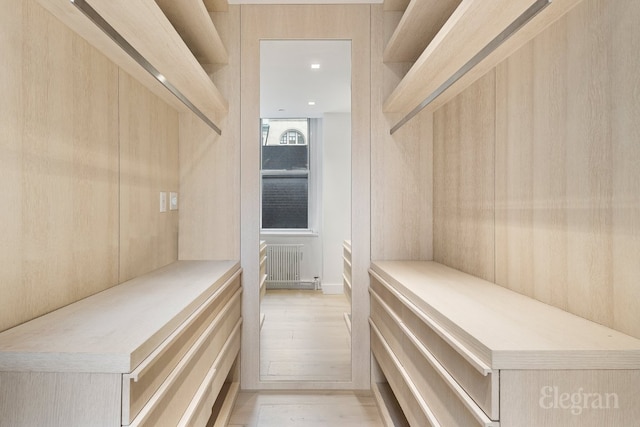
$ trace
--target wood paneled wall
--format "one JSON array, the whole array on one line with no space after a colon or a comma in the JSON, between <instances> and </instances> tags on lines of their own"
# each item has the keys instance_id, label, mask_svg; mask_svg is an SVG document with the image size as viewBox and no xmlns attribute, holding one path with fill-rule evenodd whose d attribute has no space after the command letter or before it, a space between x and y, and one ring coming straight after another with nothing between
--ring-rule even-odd
<instances>
[{"instance_id":1,"label":"wood paneled wall","mask_svg":"<svg viewBox=\"0 0 640 427\"><path fill-rule=\"evenodd\" d=\"M125 258L120 266L120 228L130 222L144 223L147 219L142 212L132 212L123 222L120 212L120 182L128 180L121 173L119 120L123 119L119 104L119 83L119 70L115 65L31 0L5 0L0 5L0 50L4 59L0 62L0 85L3 95L0 99L0 186L3 198L0 214L0 330L6 329L117 284L121 267L125 271L133 260ZM156 113L141 108L128 113L131 123ZM163 165L177 174L177 161ZM153 206L157 208L159 189L153 189ZM156 177L140 176L145 182ZM140 129L141 137L148 130Z\"/></svg>"},{"instance_id":2,"label":"wood paneled wall","mask_svg":"<svg viewBox=\"0 0 640 427\"><path fill-rule=\"evenodd\" d=\"M120 175L120 283L168 264L178 259L178 211L159 212L159 192L168 192L179 190L178 156L178 144L179 132L177 112L123 71L120 71L119 87Z\"/></svg>"},{"instance_id":3,"label":"wood paneled wall","mask_svg":"<svg viewBox=\"0 0 640 427\"><path fill-rule=\"evenodd\" d=\"M491 71L451 101L434 113L434 260L490 281L494 280L494 158L495 132L495 72Z\"/></svg>"},{"instance_id":4,"label":"wood paneled wall","mask_svg":"<svg viewBox=\"0 0 640 427\"><path fill-rule=\"evenodd\" d=\"M433 255L432 210L432 114L428 112L421 113L392 136L389 129L398 118L382 114L382 105L410 64L405 63L383 64L383 51L400 16L396 11L383 11L383 5L374 5L372 9L372 36L371 105L372 123L371 158L371 257L375 260L413 259L418 260L431 260Z\"/></svg>"},{"instance_id":5,"label":"wood paneled wall","mask_svg":"<svg viewBox=\"0 0 640 427\"><path fill-rule=\"evenodd\" d=\"M231 5L226 12L213 12L211 16L229 54L229 64L211 69L211 77L229 103L229 112L217 119L223 134L219 136L192 113L181 113L180 118L180 184L179 259L210 259L219 260L240 258L240 135L240 6Z\"/></svg>"},{"instance_id":6,"label":"wood paneled wall","mask_svg":"<svg viewBox=\"0 0 640 427\"><path fill-rule=\"evenodd\" d=\"M640 170L640 77L640 28L637 24L640 3L635 1L586 0L498 66L495 71L495 166L487 169L495 178L495 203L490 213L495 215L495 234L469 247L458 244L455 256L471 257L488 271L495 265L495 282L501 285L594 321L640 338ZM444 132L446 145L436 143L436 158L444 158L451 151L447 146L458 144L455 127L466 128L469 122L446 117L462 100L456 99L435 114L436 142ZM435 247L445 245L446 228L438 224L448 220L437 196L436 206ZM449 180L436 178L436 193L462 193L464 188ZM470 88L463 95L467 107L477 107L483 96ZM495 239L495 256L488 257L486 251L491 251L491 239ZM470 180L474 169L465 168L460 170ZM467 272L483 276L472 268Z\"/></svg>"}]
</instances>

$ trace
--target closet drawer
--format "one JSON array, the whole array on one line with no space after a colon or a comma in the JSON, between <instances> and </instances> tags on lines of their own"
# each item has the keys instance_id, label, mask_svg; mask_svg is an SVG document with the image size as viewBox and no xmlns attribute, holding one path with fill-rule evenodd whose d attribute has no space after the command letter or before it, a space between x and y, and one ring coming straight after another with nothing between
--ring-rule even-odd
<instances>
[{"instance_id":1,"label":"closet drawer","mask_svg":"<svg viewBox=\"0 0 640 427\"><path fill-rule=\"evenodd\" d=\"M343 273L346 278L350 283L351 280L351 264L347 259L343 257Z\"/></svg>"},{"instance_id":2,"label":"closet drawer","mask_svg":"<svg viewBox=\"0 0 640 427\"><path fill-rule=\"evenodd\" d=\"M182 416L196 393L203 379L210 370L230 335L241 319L241 305L240 301L241 289L237 289L231 298L198 338L133 420L130 426L175 426ZM131 408L123 408L123 412L128 409L131 414Z\"/></svg>"},{"instance_id":3,"label":"closet drawer","mask_svg":"<svg viewBox=\"0 0 640 427\"><path fill-rule=\"evenodd\" d=\"M400 300L396 297L394 293L378 279L376 275L372 274L370 284L370 291L376 294L391 308L392 312L399 316L403 313L403 305Z\"/></svg>"},{"instance_id":4,"label":"closet drawer","mask_svg":"<svg viewBox=\"0 0 640 427\"><path fill-rule=\"evenodd\" d=\"M371 349L373 354L381 368L401 407L405 416L412 427L441 427L435 417L417 391L415 386L393 352L377 327L374 321L371 321Z\"/></svg>"},{"instance_id":5,"label":"closet drawer","mask_svg":"<svg viewBox=\"0 0 640 427\"><path fill-rule=\"evenodd\" d=\"M344 293L348 299L350 301L351 301L352 295L352 286L350 281L347 277L346 273L347 272L343 273L343 289Z\"/></svg>"},{"instance_id":6,"label":"closet drawer","mask_svg":"<svg viewBox=\"0 0 640 427\"><path fill-rule=\"evenodd\" d=\"M499 416L499 375L497 371L486 370L477 365L473 365L467 360L453 347L419 318L409 309L405 309L403 316L403 322L416 338L442 365L464 389L492 421L497 420Z\"/></svg>"},{"instance_id":7,"label":"closet drawer","mask_svg":"<svg viewBox=\"0 0 640 427\"><path fill-rule=\"evenodd\" d=\"M350 267L352 261L351 254L351 247L349 243L345 242L343 244L343 257L349 264Z\"/></svg>"},{"instance_id":8,"label":"closet drawer","mask_svg":"<svg viewBox=\"0 0 640 427\"><path fill-rule=\"evenodd\" d=\"M391 349L397 354L402 351L403 339L403 333L397 318L392 317L383 305L375 292L371 290L370 307L370 317L380 332Z\"/></svg>"},{"instance_id":9,"label":"closet drawer","mask_svg":"<svg viewBox=\"0 0 640 427\"><path fill-rule=\"evenodd\" d=\"M176 427L205 426L211 415L213 405L234 363L237 360L240 349L241 333L241 326L242 322L239 320L234 329L214 363L205 377L186 411Z\"/></svg>"},{"instance_id":10,"label":"closet drawer","mask_svg":"<svg viewBox=\"0 0 640 427\"><path fill-rule=\"evenodd\" d=\"M464 390L491 420L499 420L499 378L498 373L492 371L428 316L397 291L384 283L382 279L372 274L371 288L378 295L400 320L417 345L422 345L439 363Z\"/></svg>"},{"instance_id":11,"label":"closet drawer","mask_svg":"<svg viewBox=\"0 0 640 427\"><path fill-rule=\"evenodd\" d=\"M402 345L403 351L399 358L401 363L442 426L497 427L499 423L491 420L432 354L413 336L407 332Z\"/></svg>"},{"instance_id":12,"label":"closet drawer","mask_svg":"<svg viewBox=\"0 0 640 427\"><path fill-rule=\"evenodd\" d=\"M136 416L178 364L194 343L219 315L240 287L239 274L236 274L210 297L131 373L123 375L122 420L123 425L128 425Z\"/></svg>"},{"instance_id":13,"label":"closet drawer","mask_svg":"<svg viewBox=\"0 0 640 427\"><path fill-rule=\"evenodd\" d=\"M440 363L419 341L403 322L375 292L371 289L371 318L389 347L405 370L407 374L419 391L420 396L425 400L438 420L443 425L480 426L496 426L487 416Z\"/></svg>"},{"instance_id":14,"label":"closet drawer","mask_svg":"<svg viewBox=\"0 0 640 427\"><path fill-rule=\"evenodd\" d=\"M266 275L266 263L267 259L266 250L266 245L261 245L260 248L260 253L259 257L260 261L259 269L260 273L260 277L262 277L265 273Z\"/></svg>"}]
</instances>

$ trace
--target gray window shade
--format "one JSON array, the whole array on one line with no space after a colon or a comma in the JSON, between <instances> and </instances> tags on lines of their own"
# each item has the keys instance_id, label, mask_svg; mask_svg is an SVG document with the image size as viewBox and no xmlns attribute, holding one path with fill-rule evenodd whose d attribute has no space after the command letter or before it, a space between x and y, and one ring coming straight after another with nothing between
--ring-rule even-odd
<instances>
[{"instance_id":1,"label":"gray window shade","mask_svg":"<svg viewBox=\"0 0 640 427\"><path fill-rule=\"evenodd\" d=\"M264 175L262 178L262 228L269 229L306 229L308 226L308 176L292 175Z\"/></svg>"},{"instance_id":2,"label":"gray window shade","mask_svg":"<svg viewBox=\"0 0 640 427\"><path fill-rule=\"evenodd\" d=\"M308 146L304 145L295 145L293 146L286 145L282 146L262 146L262 170L308 170Z\"/></svg>"}]
</instances>

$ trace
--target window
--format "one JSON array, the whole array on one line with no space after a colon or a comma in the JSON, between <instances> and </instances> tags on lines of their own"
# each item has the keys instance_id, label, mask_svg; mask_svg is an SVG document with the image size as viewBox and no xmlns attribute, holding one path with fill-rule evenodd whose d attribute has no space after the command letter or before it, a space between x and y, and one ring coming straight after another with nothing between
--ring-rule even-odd
<instances>
[{"instance_id":1,"label":"window","mask_svg":"<svg viewBox=\"0 0 640 427\"><path fill-rule=\"evenodd\" d=\"M305 139L304 135L299 131L294 129L290 129L283 133L280 139L280 145L300 145L305 144Z\"/></svg>"},{"instance_id":2,"label":"window","mask_svg":"<svg viewBox=\"0 0 640 427\"><path fill-rule=\"evenodd\" d=\"M262 229L290 229L305 230L309 228L309 180L310 176L309 159L309 127L307 119L272 119L262 120L261 175L262 201Z\"/></svg>"}]
</instances>

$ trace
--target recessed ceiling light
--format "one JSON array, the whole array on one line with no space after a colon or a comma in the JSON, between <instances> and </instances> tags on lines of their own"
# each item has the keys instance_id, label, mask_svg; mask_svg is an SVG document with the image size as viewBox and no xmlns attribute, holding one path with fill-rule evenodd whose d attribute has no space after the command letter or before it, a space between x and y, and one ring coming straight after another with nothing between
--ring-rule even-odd
<instances>
[{"instance_id":1,"label":"recessed ceiling light","mask_svg":"<svg viewBox=\"0 0 640 427\"><path fill-rule=\"evenodd\" d=\"M309 101L308 104L309 106L313 106L317 103L314 101Z\"/></svg>"},{"instance_id":2,"label":"recessed ceiling light","mask_svg":"<svg viewBox=\"0 0 640 427\"><path fill-rule=\"evenodd\" d=\"M318 69L320 68L320 64L318 63L314 63L312 64L311 65L311 69Z\"/></svg>"}]
</instances>

